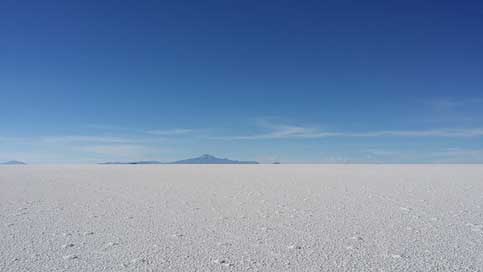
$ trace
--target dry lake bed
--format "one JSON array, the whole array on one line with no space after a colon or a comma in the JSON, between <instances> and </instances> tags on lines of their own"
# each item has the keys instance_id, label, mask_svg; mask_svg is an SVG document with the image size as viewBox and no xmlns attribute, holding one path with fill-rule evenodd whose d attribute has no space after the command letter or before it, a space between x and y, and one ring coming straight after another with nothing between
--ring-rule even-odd
<instances>
[{"instance_id":1,"label":"dry lake bed","mask_svg":"<svg viewBox=\"0 0 483 272\"><path fill-rule=\"evenodd\" d=\"M374 271L483 271L483 165L184 165L80 166L0 166L0 271Z\"/></svg>"}]
</instances>

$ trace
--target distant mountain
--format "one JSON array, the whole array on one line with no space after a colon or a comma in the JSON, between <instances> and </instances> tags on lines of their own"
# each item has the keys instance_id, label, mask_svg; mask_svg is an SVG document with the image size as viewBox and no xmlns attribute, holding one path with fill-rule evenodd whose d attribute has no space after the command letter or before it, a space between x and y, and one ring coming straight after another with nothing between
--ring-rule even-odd
<instances>
[{"instance_id":1,"label":"distant mountain","mask_svg":"<svg viewBox=\"0 0 483 272\"><path fill-rule=\"evenodd\" d=\"M200 157L177 161L169 163L170 164L258 164L258 162L254 161L242 161L232 160L224 158L218 158L214 156L206 154L201 156Z\"/></svg>"},{"instance_id":2,"label":"distant mountain","mask_svg":"<svg viewBox=\"0 0 483 272\"><path fill-rule=\"evenodd\" d=\"M131 165L148 164L163 164L162 162L156 161L137 161L133 162L108 162L100 163L98 164L107 165Z\"/></svg>"},{"instance_id":3,"label":"distant mountain","mask_svg":"<svg viewBox=\"0 0 483 272\"><path fill-rule=\"evenodd\" d=\"M98 163L104 165L131 165L152 164L259 164L255 161L242 161L232 160L224 158L218 158L211 155L206 154L199 157L165 163L157 161L146 161L124 162L110 162Z\"/></svg>"},{"instance_id":4,"label":"distant mountain","mask_svg":"<svg viewBox=\"0 0 483 272\"><path fill-rule=\"evenodd\" d=\"M26 165L26 163L19 161L11 160L13 161L9 161L2 163L0 163L2 165Z\"/></svg>"}]
</instances>

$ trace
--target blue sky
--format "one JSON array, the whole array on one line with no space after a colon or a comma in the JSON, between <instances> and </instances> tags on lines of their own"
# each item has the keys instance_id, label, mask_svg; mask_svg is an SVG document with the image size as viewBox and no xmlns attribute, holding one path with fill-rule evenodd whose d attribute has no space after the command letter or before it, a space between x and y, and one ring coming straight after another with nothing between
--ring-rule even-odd
<instances>
[{"instance_id":1,"label":"blue sky","mask_svg":"<svg viewBox=\"0 0 483 272\"><path fill-rule=\"evenodd\" d=\"M89 163L110 160L138 160L145 159L174 160L206 153L238 159L254 159L264 162L386 162L390 163L447 162L483 162L483 7L482 2L428 1L84 1L21 1L5 0L0 7L0 161L14 159L35 163Z\"/></svg>"}]
</instances>

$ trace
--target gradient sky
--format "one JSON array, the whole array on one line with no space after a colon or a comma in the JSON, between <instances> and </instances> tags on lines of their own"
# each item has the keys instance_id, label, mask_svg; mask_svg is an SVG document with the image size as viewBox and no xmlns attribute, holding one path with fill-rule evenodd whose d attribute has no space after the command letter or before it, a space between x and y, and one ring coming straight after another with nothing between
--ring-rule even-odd
<instances>
[{"instance_id":1,"label":"gradient sky","mask_svg":"<svg viewBox=\"0 0 483 272\"><path fill-rule=\"evenodd\" d=\"M120 161L154 159L165 161L195 156L205 153L237 159L254 159L263 162L386 162L390 163L447 162L483 162L483 3L478 1L280 1L59 1L25 1L3 0L0 6L0 161L14 159L34 163L89 163L110 160Z\"/></svg>"}]
</instances>

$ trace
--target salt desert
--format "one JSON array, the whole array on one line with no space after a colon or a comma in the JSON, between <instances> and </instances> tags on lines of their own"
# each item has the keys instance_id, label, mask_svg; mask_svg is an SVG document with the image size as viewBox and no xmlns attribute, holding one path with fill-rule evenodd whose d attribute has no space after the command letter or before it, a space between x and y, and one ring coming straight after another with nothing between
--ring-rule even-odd
<instances>
[{"instance_id":1,"label":"salt desert","mask_svg":"<svg viewBox=\"0 0 483 272\"><path fill-rule=\"evenodd\" d=\"M483 165L137 165L85 166L0 166L0 271L483 271Z\"/></svg>"}]
</instances>

